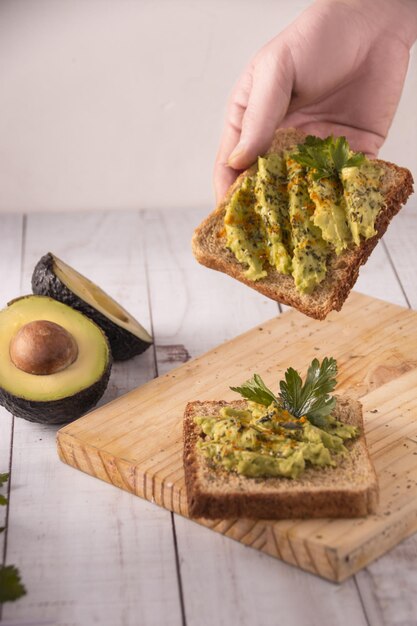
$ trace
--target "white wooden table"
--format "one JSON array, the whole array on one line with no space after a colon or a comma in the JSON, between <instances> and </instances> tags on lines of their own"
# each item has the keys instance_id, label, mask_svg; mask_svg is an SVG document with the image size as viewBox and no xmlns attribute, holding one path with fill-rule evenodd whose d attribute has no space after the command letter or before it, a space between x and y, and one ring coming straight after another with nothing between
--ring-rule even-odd
<instances>
[{"instance_id":1,"label":"white wooden table","mask_svg":"<svg viewBox=\"0 0 417 626\"><path fill-rule=\"evenodd\" d=\"M59 626L179 625L198 626L240 625L329 626L411 626L417 624L417 536L412 537L342 585L332 584L258 552L62 464L55 451L55 428L29 423L0 409L0 472L11 471L7 533L0 536L0 556L19 567L29 594L17 602L4 604L2 616L5 623L53 624ZM0 215L0 292L2 305L17 295L29 293L32 269L42 254L51 250L102 286L138 318L155 336L155 348L128 362L115 365L109 386L102 402L106 402L214 346L280 313L276 304L227 277L197 265L192 256L189 243L193 228L206 211L129 212ZM416 263L417 204L414 199L393 222L386 237L361 273L356 289L400 305L417 308Z\"/></svg>"}]
</instances>

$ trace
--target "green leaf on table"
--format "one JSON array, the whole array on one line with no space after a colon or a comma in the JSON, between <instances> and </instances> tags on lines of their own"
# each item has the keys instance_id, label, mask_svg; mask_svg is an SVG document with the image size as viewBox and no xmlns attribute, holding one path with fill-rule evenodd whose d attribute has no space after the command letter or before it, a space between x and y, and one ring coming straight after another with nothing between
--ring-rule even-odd
<instances>
[{"instance_id":1,"label":"green leaf on table","mask_svg":"<svg viewBox=\"0 0 417 626\"><path fill-rule=\"evenodd\" d=\"M9 477L9 473L0 473L0 487L1 487L8 481ZM0 494L0 505L7 505L8 501L7 497Z\"/></svg>"},{"instance_id":2,"label":"green leaf on table","mask_svg":"<svg viewBox=\"0 0 417 626\"><path fill-rule=\"evenodd\" d=\"M12 565L7 566L0 566L0 603L10 601L14 601L26 594L26 590L21 581L20 574L17 568Z\"/></svg>"},{"instance_id":3,"label":"green leaf on table","mask_svg":"<svg viewBox=\"0 0 417 626\"><path fill-rule=\"evenodd\" d=\"M1 487L8 481L9 477L9 473L0 473L0 487Z\"/></svg>"}]
</instances>

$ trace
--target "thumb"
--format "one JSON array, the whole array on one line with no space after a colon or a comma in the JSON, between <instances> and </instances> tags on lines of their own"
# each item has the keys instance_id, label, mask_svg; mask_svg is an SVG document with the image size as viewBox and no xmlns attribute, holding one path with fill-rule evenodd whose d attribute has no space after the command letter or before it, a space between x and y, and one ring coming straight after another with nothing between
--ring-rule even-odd
<instances>
[{"instance_id":1,"label":"thumb","mask_svg":"<svg viewBox=\"0 0 417 626\"><path fill-rule=\"evenodd\" d=\"M242 128L239 141L228 159L228 165L235 169L245 169L253 163L258 156L266 152L272 141L275 131L285 116L290 102L293 83L293 67L291 54L289 48L283 45L277 46L275 40L273 49L271 44L262 50L254 63L252 78L252 86L242 121Z\"/></svg>"}]
</instances>

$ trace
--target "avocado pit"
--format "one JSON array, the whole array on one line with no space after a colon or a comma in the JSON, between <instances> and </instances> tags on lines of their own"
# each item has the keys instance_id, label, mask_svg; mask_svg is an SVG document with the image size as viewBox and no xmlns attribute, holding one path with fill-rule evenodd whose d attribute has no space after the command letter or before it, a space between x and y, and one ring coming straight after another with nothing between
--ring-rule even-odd
<instances>
[{"instance_id":1,"label":"avocado pit","mask_svg":"<svg viewBox=\"0 0 417 626\"><path fill-rule=\"evenodd\" d=\"M19 369L27 373L37 375L51 375L66 369L78 358L78 346L73 336L63 327L57 323L44 320L36 320L21 327L10 343L10 357L14 365Z\"/></svg>"}]
</instances>

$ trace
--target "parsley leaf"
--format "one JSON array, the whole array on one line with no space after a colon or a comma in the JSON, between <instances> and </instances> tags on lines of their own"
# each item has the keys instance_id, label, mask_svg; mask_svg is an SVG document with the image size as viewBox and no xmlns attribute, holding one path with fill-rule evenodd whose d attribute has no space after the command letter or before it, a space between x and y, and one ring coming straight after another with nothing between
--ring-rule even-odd
<instances>
[{"instance_id":1,"label":"parsley leaf","mask_svg":"<svg viewBox=\"0 0 417 626\"><path fill-rule=\"evenodd\" d=\"M280 381L279 385L280 389L280 399L282 407L287 410L296 417L301 417L302 413L299 413L298 408L300 405L300 401L302 393L302 386L303 386L301 377L297 371L290 367L285 373L285 381Z\"/></svg>"},{"instance_id":2,"label":"parsley leaf","mask_svg":"<svg viewBox=\"0 0 417 626\"><path fill-rule=\"evenodd\" d=\"M313 169L312 176L316 181L322 178L334 178L338 179L340 171L345 167L359 166L365 159L363 153L355 153L351 154L348 142L344 136L335 138L332 136L322 139L309 135L303 144L298 145L298 151L291 156L295 161L309 169Z\"/></svg>"},{"instance_id":3,"label":"parsley leaf","mask_svg":"<svg viewBox=\"0 0 417 626\"><path fill-rule=\"evenodd\" d=\"M356 167L359 165L364 161L365 157L362 153L356 153L349 158L345 164L344 167Z\"/></svg>"},{"instance_id":4,"label":"parsley leaf","mask_svg":"<svg viewBox=\"0 0 417 626\"><path fill-rule=\"evenodd\" d=\"M304 416L316 426L321 427L327 423L327 418L335 408L335 398L329 395L336 385L337 363L334 358L325 357L321 363L315 358L308 369L304 385L300 374L293 368L288 368L284 376L284 380L279 383L280 392L277 398L267 387L259 375L255 374L252 379L248 380L240 387L230 387L234 391L241 394L245 398L268 407L272 402L281 407L297 418Z\"/></svg>"},{"instance_id":5,"label":"parsley leaf","mask_svg":"<svg viewBox=\"0 0 417 626\"><path fill-rule=\"evenodd\" d=\"M245 398L249 400L268 407L272 403L278 403L278 399L266 386L262 379L258 374L254 374L253 378L247 381L240 387L230 387L231 390L240 394Z\"/></svg>"},{"instance_id":6,"label":"parsley leaf","mask_svg":"<svg viewBox=\"0 0 417 626\"><path fill-rule=\"evenodd\" d=\"M285 381L280 381L280 398L282 406L296 417L306 416L313 424L318 425L323 422L322 419L330 415L335 406L335 399L328 395L336 385L337 364L335 359L325 357L321 365L317 359L313 360L308 370L306 380L303 386L300 375L290 367L285 374Z\"/></svg>"},{"instance_id":7,"label":"parsley leaf","mask_svg":"<svg viewBox=\"0 0 417 626\"><path fill-rule=\"evenodd\" d=\"M7 482L9 478L9 474L7 473L0 473L0 487L4 485L3 484Z\"/></svg>"},{"instance_id":8,"label":"parsley leaf","mask_svg":"<svg viewBox=\"0 0 417 626\"><path fill-rule=\"evenodd\" d=\"M7 601L14 601L26 594L26 590L21 581L19 571L15 566L11 565L8 566L0 565L0 604ZM0 473L0 488L9 480L9 473ZM0 494L0 505L5 505L9 502L6 497ZM0 527L0 533L4 531L6 527Z\"/></svg>"},{"instance_id":9,"label":"parsley leaf","mask_svg":"<svg viewBox=\"0 0 417 626\"><path fill-rule=\"evenodd\" d=\"M9 478L9 474L7 473L0 473L0 487L1 487L7 482ZM8 501L6 497L1 494L0 495L0 506L4 506L7 505Z\"/></svg>"},{"instance_id":10,"label":"parsley leaf","mask_svg":"<svg viewBox=\"0 0 417 626\"><path fill-rule=\"evenodd\" d=\"M14 601L26 594L26 590L23 584L22 584L19 572L15 566L10 565L8 566L0 566L0 603L8 601Z\"/></svg>"}]
</instances>

